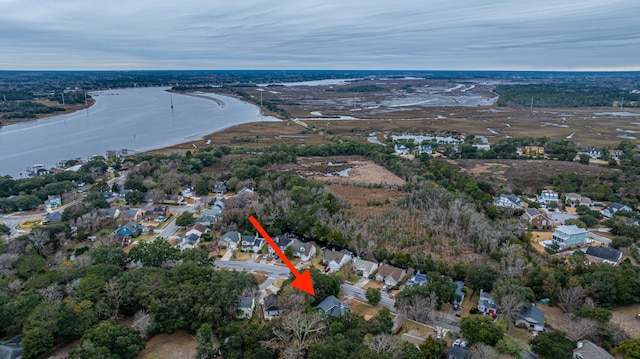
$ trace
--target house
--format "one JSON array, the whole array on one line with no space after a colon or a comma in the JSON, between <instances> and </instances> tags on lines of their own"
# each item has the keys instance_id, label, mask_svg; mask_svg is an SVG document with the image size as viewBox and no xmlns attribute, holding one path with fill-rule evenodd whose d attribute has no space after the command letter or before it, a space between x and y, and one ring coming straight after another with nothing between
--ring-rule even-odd
<instances>
[{"instance_id":1,"label":"house","mask_svg":"<svg viewBox=\"0 0 640 359\"><path fill-rule=\"evenodd\" d=\"M261 239L257 233L256 236L250 235L243 235L241 239L241 247L244 252L250 252L259 253L264 244L264 240Z\"/></svg>"},{"instance_id":2,"label":"house","mask_svg":"<svg viewBox=\"0 0 640 359\"><path fill-rule=\"evenodd\" d=\"M395 154L401 155L405 155L408 154L409 150L408 147L403 144L395 144L394 148Z\"/></svg>"},{"instance_id":3,"label":"house","mask_svg":"<svg viewBox=\"0 0 640 359\"><path fill-rule=\"evenodd\" d=\"M167 206L157 206L152 209L148 209L144 212L143 217L144 219L149 220L153 220L159 217L164 217L164 219L168 218L170 215L170 208Z\"/></svg>"},{"instance_id":4,"label":"house","mask_svg":"<svg viewBox=\"0 0 640 359\"><path fill-rule=\"evenodd\" d=\"M586 251L585 254L590 262L599 263L605 263L610 264L614 266L618 265L622 259L622 251L610 247L606 247L601 245L602 246L589 246Z\"/></svg>"},{"instance_id":5,"label":"house","mask_svg":"<svg viewBox=\"0 0 640 359\"><path fill-rule=\"evenodd\" d=\"M631 208L625 205L616 202L614 203L613 203L602 211L603 216L609 218L613 217L614 214L619 211L626 211L631 212L632 210Z\"/></svg>"},{"instance_id":6,"label":"house","mask_svg":"<svg viewBox=\"0 0 640 359\"><path fill-rule=\"evenodd\" d=\"M478 309L481 313L485 314L489 314L495 318L497 315L497 307L494 302L491 293L485 292L481 289L480 293L480 297L478 301Z\"/></svg>"},{"instance_id":7,"label":"house","mask_svg":"<svg viewBox=\"0 0 640 359\"><path fill-rule=\"evenodd\" d=\"M610 150L609 152L611 159L618 161L624 154L625 153L621 150Z\"/></svg>"},{"instance_id":8,"label":"house","mask_svg":"<svg viewBox=\"0 0 640 359\"><path fill-rule=\"evenodd\" d=\"M45 201L45 205L47 209L50 209L62 206L62 200L60 195L49 195L47 200Z\"/></svg>"},{"instance_id":9,"label":"house","mask_svg":"<svg viewBox=\"0 0 640 359\"><path fill-rule=\"evenodd\" d=\"M229 191L226 181L223 182L215 183L212 189L212 192L218 194L224 194L228 192Z\"/></svg>"},{"instance_id":10,"label":"house","mask_svg":"<svg viewBox=\"0 0 640 359\"><path fill-rule=\"evenodd\" d=\"M325 250L323 257L322 263L326 265L330 270L334 271L338 270L352 259L351 253L345 250L339 251L329 250Z\"/></svg>"},{"instance_id":11,"label":"house","mask_svg":"<svg viewBox=\"0 0 640 359\"><path fill-rule=\"evenodd\" d=\"M537 196L537 199L539 203L544 205L547 206L551 203L555 203L557 204L559 200L559 196L558 193L552 190L548 189L544 190L543 190L539 196Z\"/></svg>"},{"instance_id":12,"label":"house","mask_svg":"<svg viewBox=\"0 0 640 359\"><path fill-rule=\"evenodd\" d=\"M176 194L166 194L163 199L161 203L168 204L177 205L184 201L184 197L182 195Z\"/></svg>"},{"instance_id":13,"label":"house","mask_svg":"<svg viewBox=\"0 0 640 359\"><path fill-rule=\"evenodd\" d=\"M246 187L242 187L237 193L237 195L252 195L255 193L253 189L251 188Z\"/></svg>"},{"instance_id":14,"label":"house","mask_svg":"<svg viewBox=\"0 0 640 359\"><path fill-rule=\"evenodd\" d=\"M590 207L594 204L593 203L590 197L582 196L580 199L579 205L584 205Z\"/></svg>"},{"instance_id":15,"label":"house","mask_svg":"<svg viewBox=\"0 0 640 359\"><path fill-rule=\"evenodd\" d=\"M516 209L523 208L523 200L515 194L502 194L494 199L494 205L500 207L512 208Z\"/></svg>"},{"instance_id":16,"label":"house","mask_svg":"<svg viewBox=\"0 0 640 359\"><path fill-rule=\"evenodd\" d=\"M294 256L300 258L301 262L307 262L311 260L316 253L316 248L313 244L309 243L299 242L294 242L292 245Z\"/></svg>"},{"instance_id":17,"label":"house","mask_svg":"<svg viewBox=\"0 0 640 359\"><path fill-rule=\"evenodd\" d=\"M236 318L241 319L250 319L253 315L255 308L255 299L252 297L248 297L244 296L237 302L236 309Z\"/></svg>"},{"instance_id":18,"label":"house","mask_svg":"<svg viewBox=\"0 0 640 359\"><path fill-rule=\"evenodd\" d=\"M62 214L59 212L54 212L52 213L48 213L44 218L41 224L44 225L45 225L52 222L58 222L62 221Z\"/></svg>"},{"instance_id":19,"label":"house","mask_svg":"<svg viewBox=\"0 0 640 359\"><path fill-rule=\"evenodd\" d=\"M354 258L352 263L355 274L363 277L367 278L373 274L378 268L378 264L374 262L370 261L364 260L358 257Z\"/></svg>"},{"instance_id":20,"label":"house","mask_svg":"<svg viewBox=\"0 0 640 359\"><path fill-rule=\"evenodd\" d=\"M204 226L209 227L213 225L217 220L217 218L215 217L209 216L205 216L201 215L200 217L196 218L195 223L200 224Z\"/></svg>"},{"instance_id":21,"label":"house","mask_svg":"<svg viewBox=\"0 0 640 359\"><path fill-rule=\"evenodd\" d=\"M223 209L218 206L213 206L212 208L203 210L201 213L201 216L207 216L217 218L221 215Z\"/></svg>"},{"instance_id":22,"label":"house","mask_svg":"<svg viewBox=\"0 0 640 359\"><path fill-rule=\"evenodd\" d=\"M199 236L198 236L194 234L190 234L188 235L180 236L180 238L177 244L178 249L182 251L196 247L200 240Z\"/></svg>"},{"instance_id":23,"label":"house","mask_svg":"<svg viewBox=\"0 0 640 359\"><path fill-rule=\"evenodd\" d=\"M457 281L453 283L456 285L456 289L454 297L453 305L453 309L457 309L461 308L465 297L465 293L463 289L464 287L464 282L460 281Z\"/></svg>"},{"instance_id":24,"label":"house","mask_svg":"<svg viewBox=\"0 0 640 359\"><path fill-rule=\"evenodd\" d=\"M400 284L402 280L407 274L405 269L400 268L392 266L387 264L382 264L384 265L380 266L376 275L376 280L382 282L386 285L392 287Z\"/></svg>"},{"instance_id":25,"label":"house","mask_svg":"<svg viewBox=\"0 0 640 359\"><path fill-rule=\"evenodd\" d=\"M194 191L193 187L187 186L183 186L181 189L180 194L181 192L182 197L187 198L189 198L194 197L195 193L192 191Z\"/></svg>"},{"instance_id":26,"label":"house","mask_svg":"<svg viewBox=\"0 0 640 359\"><path fill-rule=\"evenodd\" d=\"M209 229L205 226L201 224L197 223L192 226L186 228L186 235L194 234L198 237L200 237L205 233L209 232Z\"/></svg>"},{"instance_id":27,"label":"house","mask_svg":"<svg viewBox=\"0 0 640 359\"><path fill-rule=\"evenodd\" d=\"M224 234L219 240L219 245L224 246L229 249L236 250L238 246L238 242L240 244L242 235L238 232L236 231L232 231Z\"/></svg>"},{"instance_id":28,"label":"house","mask_svg":"<svg viewBox=\"0 0 640 359\"><path fill-rule=\"evenodd\" d=\"M547 215L540 212L534 208L525 209L525 213L520 217L530 223L534 228L539 229L549 229L552 225L552 221L547 216Z\"/></svg>"},{"instance_id":29,"label":"house","mask_svg":"<svg viewBox=\"0 0 640 359\"><path fill-rule=\"evenodd\" d=\"M22 335L18 335L6 341L0 343L0 359L18 359L22 358L23 351L21 347L21 344L23 337Z\"/></svg>"},{"instance_id":30,"label":"house","mask_svg":"<svg viewBox=\"0 0 640 359\"><path fill-rule=\"evenodd\" d=\"M263 310L264 308L264 314L265 318L270 319L279 316L282 312L278 307L278 296L275 294L268 294L264 299Z\"/></svg>"},{"instance_id":31,"label":"house","mask_svg":"<svg viewBox=\"0 0 640 359\"><path fill-rule=\"evenodd\" d=\"M593 159L598 159L602 158L603 153L602 150L596 149L592 149L588 151L588 155Z\"/></svg>"},{"instance_id":32,"label":"house","mask_svg":"<svg viewBox=\"0 0 640 359\"><path fill-rule=\"evenodd\" d=\"M534 331L541 332L545 330L545 314L542 310L538 309L535 305L531 304L530 306L523 310L516 320L515 323L516 326L523 326L528 328L532 328Z\"/></svg>"},{"instance_id":33,"label":"house","mask_svg":"<svg viewBox=\"0 0 640 359\"><path fill-rule=\"evenodd\" d=\"M544 147L542 146L524 146L522 151L524 155L536 157L534 156L544 155Z\"/></svg>"},{"instance_id":34,"label":"house","mask_svg":"<svg viewBox=\"0 0 640 359\"><path fill-rule=\"evenodd\" d=\"M139 221L143 216L143 211L140 209L134 208L130 208L132 209L121 210L121 213L122 219L126 220Z\"/></svg>"},{"instance_id":35,"label":"house","mask_svg":"<svg viewBox=\"0 0 640 359\"><path fill-rule=\"evenodd\" d=\"M340 316L349 312L350 308L348 304L344 304L339 301L335 296L331 295L318 304L316 307L317 312L327 315L336 316Z\"/></svg>"},{"instance_id":36,"label":"house","mask_svg":"<svg viewBox=\"0 0 640 359\"><path fill-rule=\"evenodd\" d=\"M425 274L421 273L418 271L412 278L407 281L407 286L411 286L415 285L424 286L427 284L427 279Z\"/></svg>"},{"instance_id":37,"label":"house","mask_svg":"<svg viewBox=\"0 0 640 359\"><path fill-rule=\"evenodd\" d=\"M450 347L447 353L447 359L472 359L473 357L473 353L465 348L456 345Z\"/></svg>"},{"instance_id":38,"label":"house","mask_svg":"<svg viewBox=\"0 0 640 359\"><path fill-rule=\"evenodd\" d=\"M143 233L144 229L139 223L133 221L129 221L128 223L123 226L118 227L117 231L116 229L116 234L123 237L135 237L139 235L141 233Z\"/></svg>"},{"instance_id":39,"label":"house","mask_svg":"<svg viewBox=\"0 0 640 359\"><path fill-rule=\"evenodd\" d=\"M592 342L588 340L584 339L577 342L577 347L573 351L573 359L614 359L614 357L605 350Z\"/></svg>"},{"instance_id":40,"label":"house","mask_svg":"<svg viewBox=\"0 0 640 359\"><path fill-rule=\"evenodd\" d=\"M564 200L565 205L569 206L573 208L574 208L581 204L581 200L582 196L576 193L566 193L565 196L565 202Z\"/></svg>"},{"instance_id":41,"label":"house","mask_svg":"<svg viewBox=\"0 0 640 359\"><path fill-rule=\"evenodd\" d=\"M277 236L273 238L272 238L275 244L284 252L285 248L289 246L293 243L292 239L287 236ZM268 250L270 255L276 255L275 250L270 246L268 246Z\"/></svg>"},{"instance_id":42,"label":"house","mask_svg":"<svg viewBox=\"0 0 640 359\"><path fill-rule=\"evenodd\" d=\"M433 150L432 145L426 144L424 144L419 146L419 153L422 154L432 155L433 154Z\"/></svg>"},{"instance_id":43,"label":"house","mask_svg":"<svg viewBox=\"0 0 640 359\"><path fill-rule=\"evenodd\" d=\"M556 228L551 240L561 248L580 245L586 243L587 230L578 227L575 225L563 225Z\"/></svg>"},{"instance_id":44,"label":"house","mask_svg":"<svg viewBox=\"0 0 640 359\"><path fill-rule=\"evenodd\" d=\"M99 212L103 218L109 219L114 220L112 219L116 219L120 216L121 212L119 208L115 208L109 207L111 208L105 208L100 210Z\"/></svg>"}]
</instances>

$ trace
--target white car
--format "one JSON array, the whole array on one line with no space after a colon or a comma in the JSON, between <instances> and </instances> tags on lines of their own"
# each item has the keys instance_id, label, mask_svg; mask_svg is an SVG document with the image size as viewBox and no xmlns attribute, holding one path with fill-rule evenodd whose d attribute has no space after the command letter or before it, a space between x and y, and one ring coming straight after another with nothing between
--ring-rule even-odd
<instances>
[{"instance_id":1,"label":"white car","mask_svg":"<svg viewBox=\"0 0 640 359\"><path fill-rule=\"evenodd\" d=\"M456 339L453 344L453 346L460 346L462 341L460 340L462 339Z\"/></svg>"}]
</instances>

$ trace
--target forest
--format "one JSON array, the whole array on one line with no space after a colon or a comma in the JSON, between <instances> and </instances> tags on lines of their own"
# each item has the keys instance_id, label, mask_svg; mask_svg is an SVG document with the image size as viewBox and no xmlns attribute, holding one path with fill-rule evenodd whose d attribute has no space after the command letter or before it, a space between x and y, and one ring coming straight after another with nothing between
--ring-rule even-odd
<instances>
[{"instance_id":1,"label":"forest","mask_svg":"<svg viewBox=\"0 0 640 359\"><path fill-rule=\"evenodd\" d=\"M631 92L622 88L616 87L607 87L588 85L581 83L561 83L508 85L497 85L494 91L500 96L497 102L498 106L522 108L523 107L543 107L560 108L583 107L611 107L615 106L624 107L640 107L640 93Z\"/></svg>"}]
</instances>

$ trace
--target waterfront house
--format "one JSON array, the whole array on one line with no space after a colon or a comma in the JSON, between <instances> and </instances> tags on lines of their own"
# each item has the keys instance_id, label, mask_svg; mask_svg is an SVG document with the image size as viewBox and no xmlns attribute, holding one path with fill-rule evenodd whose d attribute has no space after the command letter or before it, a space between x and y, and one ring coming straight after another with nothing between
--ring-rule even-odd
<instances>
[{"instance_id":1,"label":"waterfront house","mask_svg":"<svg viewBox=\"0 0 640 359\"><path fill-rule=\"evenodd\" d=\"M563 225L556 228L551 240L561 248L573 246L577 246L586 243L587 230L578 227L575 225Z\"/></svg>"}]
</instances>

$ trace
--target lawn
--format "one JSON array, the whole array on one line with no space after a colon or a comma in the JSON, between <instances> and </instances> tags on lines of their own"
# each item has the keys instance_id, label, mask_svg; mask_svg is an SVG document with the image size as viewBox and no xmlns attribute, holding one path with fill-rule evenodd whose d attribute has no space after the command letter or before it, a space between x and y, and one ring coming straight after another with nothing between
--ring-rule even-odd
<instances>
[{"instance_id":1,"label":"lawn","mask_svg":"<svg viewBox=\"0 0 640 359\"><path fill-rule=\"evenodd\" d=\"M240 251L236 251L233 255L233 259L239 261L248 261L251 257L251 253L242 252Z\"/></svg>"},{"instance_id":2,"label":"lawn","mask_svg":"<svg viewBox=\"0 0 640 359\"><path fill-rule=\"evenodd\" d=\"M357 299L352 298L345 301L350 307L350 311L354 313L358 314L362 316L367 320L376 315L381 308L382 310L382 306L380 305L374 307L365 302L361 301Z\"/></svg>"},{"instance_id":3,"label":"lawn","mask_svg":"<svg viewBox=\"0 0 640 359\"><path fill-rule=\"evenodd\" d=\"M196 342L193 336L184 330L179 330L172 334L158 334L151 338L147 343L146 349L138 354L138 359L172 359L195 358L196 354Z\"/></svg>"}]
</instances>

